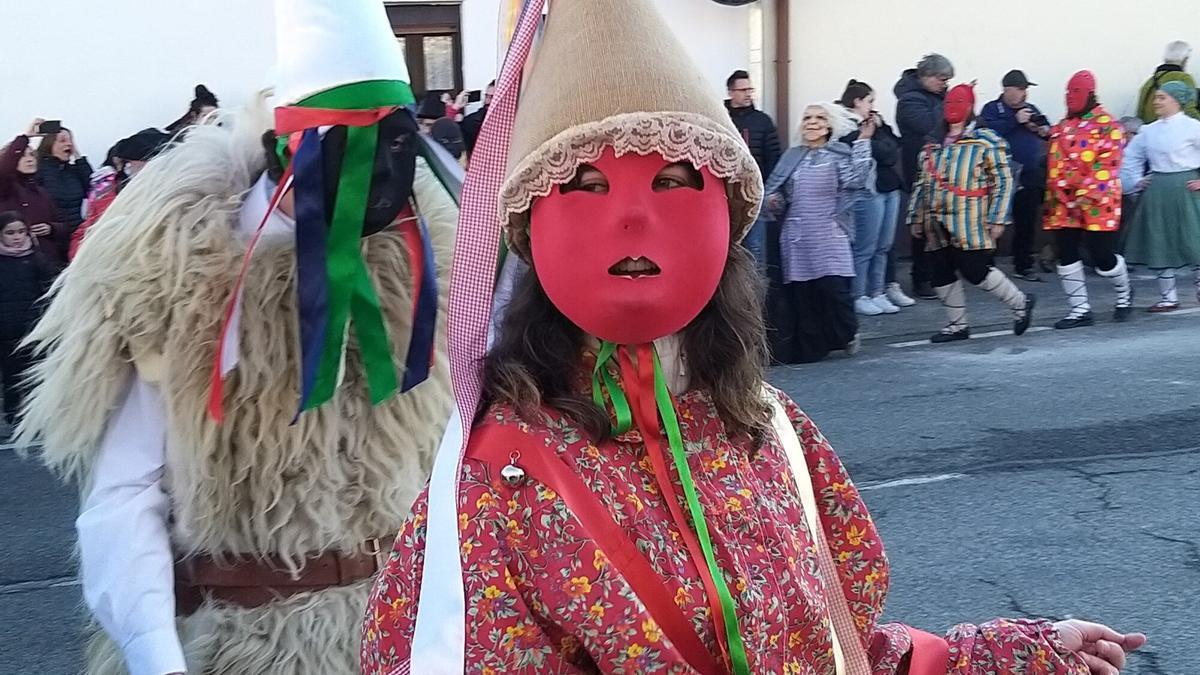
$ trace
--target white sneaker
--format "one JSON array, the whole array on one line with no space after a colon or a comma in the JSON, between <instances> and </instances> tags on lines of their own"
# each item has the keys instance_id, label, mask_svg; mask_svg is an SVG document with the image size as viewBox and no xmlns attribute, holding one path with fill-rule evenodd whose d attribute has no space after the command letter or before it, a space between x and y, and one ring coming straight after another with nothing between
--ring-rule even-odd
<instances>
[{"instance_id":1,"label":"white sneaker","mask_svg":"<svg viewBox=\"0 0 1200 675\"><path fill-rule=\"evenodd\" d=\"M855 301L855 310L857 314L865 316L877 316L884 313L882 309L868 297L862 296Z\"/></svg>"},{"instance_id":2,"label":"white sneaker","mask_svg":"<svg viewBox=\"0 0 1200 675\"><path fill-rule=\"evenodd\" d=\"M884 295L879 295L872 298L871 301L885 314L895 314L900 312L900 308L895 305Z\"/></svg>"},{"instance_id":3,"label":"white sneaker","mask_svg":"<svg viewBox=\"0 0 1200 675\"><path fill-rule=\"evenodd\" d=\"M916 301L905 294L902 289L899 283L892 282L886 286L885 293L887 300L894 306L899 308L910 307L916 304Z\"/></svg>"}]
</instances>

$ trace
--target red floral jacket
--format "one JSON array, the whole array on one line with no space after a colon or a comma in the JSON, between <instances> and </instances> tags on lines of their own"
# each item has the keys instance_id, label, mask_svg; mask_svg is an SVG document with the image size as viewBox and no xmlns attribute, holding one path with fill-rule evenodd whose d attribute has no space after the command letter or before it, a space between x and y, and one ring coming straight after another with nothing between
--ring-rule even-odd
<instances>
[{"instance_id":1,"label":"red floral jacket","mask_svg":"<svg viewBox=\"0 0 1200 675\"><path fill-rule=\"evenodd\" d=\"M467 613L466 638L467 672L474 674L547 673L689 673L693 671L559 497L549 488L532 480L516 490L505 485L482 463L468 458L460 475L459 516ZM829 622L821 594L814 542L802 518L800 501L784 452L772 435L756 446L747 435L728 432L706 393L694 390L674 399L688 459L708 520L719 565L733 594L752 673L834 674ZM629 432L599 447L558 416L528 429L568 463L636 543L713 655L720 652L702 581L664 502L638 431ZM822 513L821 518L853 614L876 675L896 675L911 644L903 626L878 624L888 587L888 564L879 536L864 503L834 451L814 425L786 396L779 392L802 443ZM400 532L391 555L374 588L363 627L362 672L369 675L392 675L409 658L423 561L427 500L423 494ZM980 626L962 624L950 631L949 675L1087 675L1086 665L1063 647L1052 625L1046 621L999 620ZM490 409L485 425L527 425L513 411L503 406Z\"/></svg>"}]
</instances>

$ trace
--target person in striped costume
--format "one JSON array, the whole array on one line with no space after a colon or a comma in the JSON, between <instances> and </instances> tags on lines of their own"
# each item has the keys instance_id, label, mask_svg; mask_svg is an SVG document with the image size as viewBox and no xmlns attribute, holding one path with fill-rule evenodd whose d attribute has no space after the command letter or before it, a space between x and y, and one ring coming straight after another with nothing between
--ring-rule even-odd
<instances>
[{"instance_id":1,"label":"person in striped costume","mask_svg":"<svg viewBox=\"0 0 1200 675\"><path fill-rule=\"evenodd\" d=\"M1013 311L1015 335L1023 335L1030 325L1037 297L1023 292L993 264L996 242L1011 219L1011 206L1016 187L1009 164L1006 142L995 133L974 125L975 96L971 85L959 85L948 92L944 114L943 143L929 145L922 151L919 161L921 173L911 198L908 222L914 236L923 240L931 261L935 289L947 312L949 323L930 339L934 344L965 340L970 337L962 278L993 295Z\"/></svg>"}]
</instances>

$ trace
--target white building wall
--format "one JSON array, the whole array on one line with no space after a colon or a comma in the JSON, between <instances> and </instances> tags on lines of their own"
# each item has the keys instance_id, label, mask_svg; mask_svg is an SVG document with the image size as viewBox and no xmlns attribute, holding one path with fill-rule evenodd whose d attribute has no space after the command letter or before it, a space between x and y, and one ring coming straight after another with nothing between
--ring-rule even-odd
<instances>
[{"instance_id":1,"label":"white building wall","mask_svg":"<svg viewBox=\"0 0 1200 675\"><path fill-rule=\"evenodd\" d=\"M184 113L196 83L206 83L226 108L243 104L268 82L274 57L273 0L174 0L152 3L141 0L0 0L0 26L26 26L4 54L4 105L0 107L0 145L24 130L34 116L61 120L75 132L82 150L98 165L110 144L143 128L166 126ZM732 70L751 66L751 8L732 8L701 0L652 0L664 12L710 81L715 94L724 95L724 80ZM481 88L496 76L499 66L499 19L502 0L462 0L463 69L466 88ZM46 30L48 17L70 17L53 22L53 30Z\"/></svg>"},{"instance_id":2,"label":"white building wall","mask_svg":"<svg viewBox=\"0 0 1200 675\"><path fill-rule=\"evenodd\" d=\"M729 7L705 0L646 0L654 2L674 28L693 58L708 78L715 93L725 96L725 80L734 70L751 68L752 57L761 60L761 46L756 56L752 47L752 18L761 21L761 10L756 7ZM498 44L500 32L498 22L502 6L508 4L499 0L462 0L464 75L467 88L482 88L498 74L501 56ZM397 4L410 1L418 3L422 0L400 0Z\"/></svg>"},{"instance_id":3,"label":"white building wall","mask_svg":"<svg viewBox=\"0 0 1200 675\"><path fill-rule=\"evenodd\" d=\"M273 3L269 0L173 0L157 2L142 0L0 0L0 24L13 31L3 55L4 105L0 106L0 146L25 129L32 118L60 119L74 131L83 150L97 166L112 143L145 127L168 125L186 112L195 84L206 83L225 105L238 105L248 100L266 81L274 56Z\"/></svg>"},{"instance_id":4,"label":"white building wall","mask_svg":"<svg viewBox=\"0 0 1200 675\"><path fill-rule=\"evenodd\" d=\"M1140 4L1113 0L1014 0L1006 4L949 3L944 0L860 0L841 8L808 0L771 0L791 2L791 124L795 124L807 102L838 98L851 77L871 84L879 93L879 109L890 122L894 119L895 101L891 91L903 69L913 67L923 54L935 51L945 54L955 63L959 82L979 79L977 94L981 103L998 97L1003 74L1016 67L1041 86L1032 90L1031 98L1053 121L1063 116L1065 83L1074 72L1087 67L1097 73L1101 100L1114 115L1123 116L1134 112L1138 89L1161 61L1163 48L1170 40L1183 39L1200 46L1200 0L1157 0ZM1194 75L1200 64L1200 54L1191 67Z\"/></svg>"}]
</instances>

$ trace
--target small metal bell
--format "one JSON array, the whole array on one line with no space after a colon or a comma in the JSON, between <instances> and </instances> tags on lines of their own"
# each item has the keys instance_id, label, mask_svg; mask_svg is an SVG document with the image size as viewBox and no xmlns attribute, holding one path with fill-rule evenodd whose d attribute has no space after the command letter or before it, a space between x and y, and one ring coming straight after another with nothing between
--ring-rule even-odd
<instances>
[{"instance_id":1,"label":"small metal bell","mask_svg":"<svg viewBox=\"0 0 1200 675\"><path fill-rule=\"evenodd\" d=\"M505 483L511 487L518 487L525 483L526 477L526 471L517 464L520 457L520 453L515 451L510 456L510 463L502 468L500 472L500 476Z\"/></svg>"}]
</instances>

